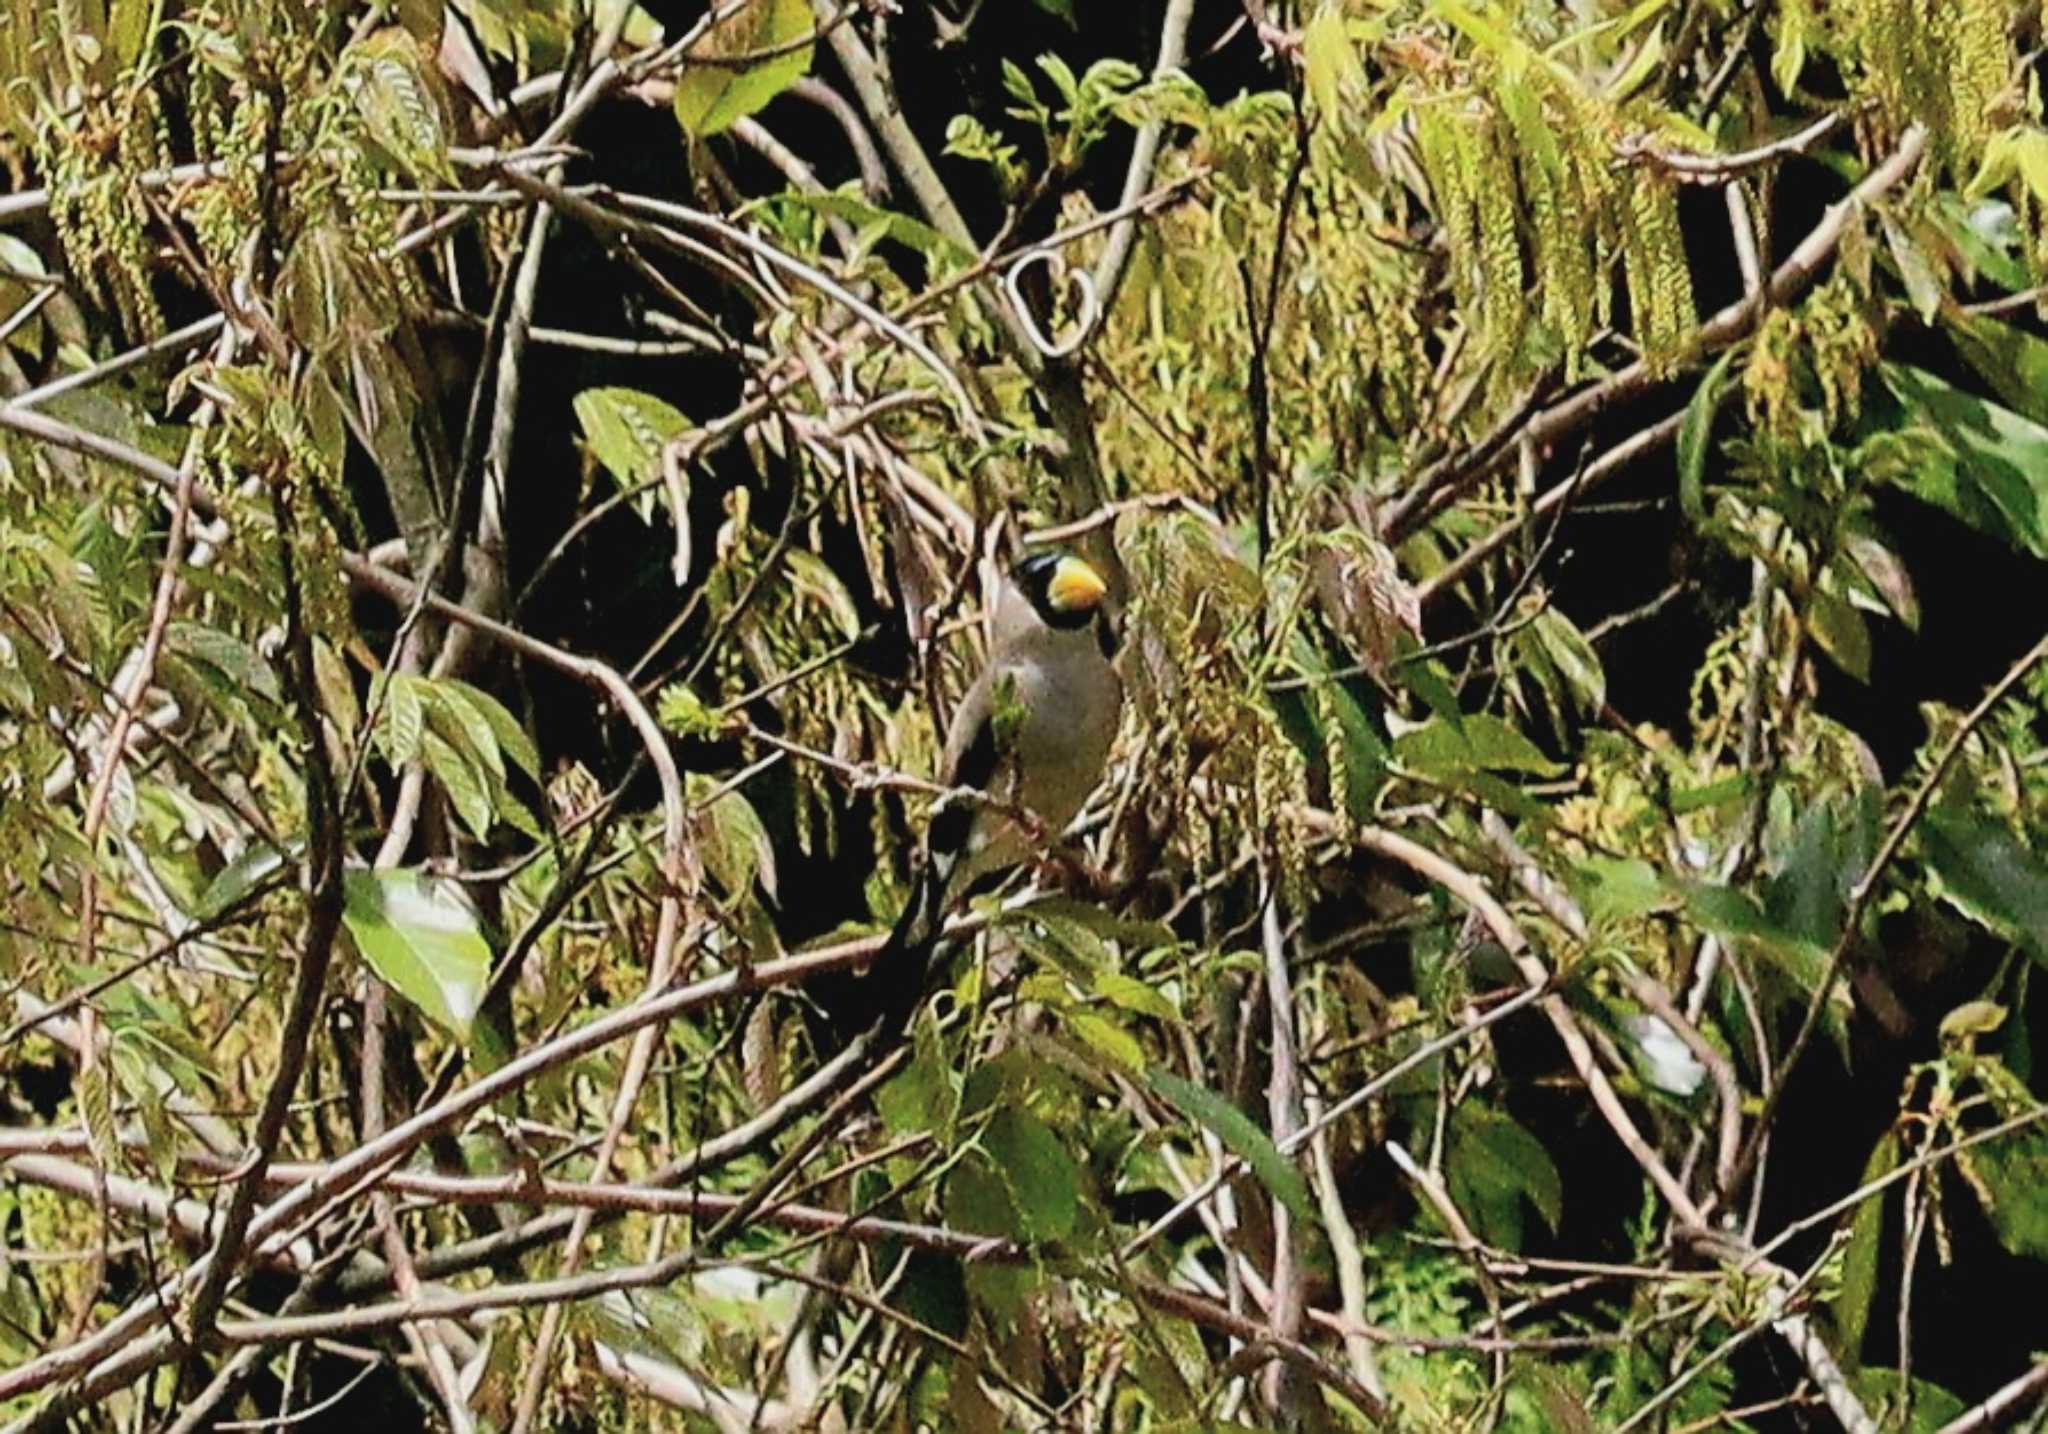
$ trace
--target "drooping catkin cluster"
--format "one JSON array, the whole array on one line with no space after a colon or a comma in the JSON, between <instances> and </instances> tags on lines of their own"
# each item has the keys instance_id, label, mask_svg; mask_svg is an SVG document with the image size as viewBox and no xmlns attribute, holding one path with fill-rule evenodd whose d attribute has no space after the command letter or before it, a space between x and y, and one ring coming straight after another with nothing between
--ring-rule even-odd
<instances>
[{"instance_id":1,"label":"drooping catkin cluster","mask_svg":"<svg viewBox=\"0 0 2048 1434\"><path fill-rule=\"evenodd\" d=\"M1864 121L1878 147L1889 147L1911 122L1927 123L1937 156L1958 176L1972 174L1988 140L2008 119L2007 91L2013 90L2012 5L2006 0L1948 0L1931 6L1920 0L1851 0L1841 8L1839 34L1855 37L1853 58L1861 68L1859 89L1875 102L1875 113Z\"/></svg>"},{"instance_id":2,"label":"drooping catkin cluster","mask_svg":"<svg viewBox=\"0 0 2048 1434\"><path fill-rule=\"evenodd\" d=\"M1459 308L1513 373L1540 325L1543 351L1559 345L1573 367L1593 334L1613 321L1613 267L1619 259L1633 331L1647 359L1660 365L1676 358L1697 319L1678 218L1675 182L1649 164L1615 168L1624 125L1615 110L1545 64L1479 64L1472 66L1458 89L1412 97L1418 151L1432 190L1433 209L1449 254L1451 285Z\"/></svg>"}]
</instances>

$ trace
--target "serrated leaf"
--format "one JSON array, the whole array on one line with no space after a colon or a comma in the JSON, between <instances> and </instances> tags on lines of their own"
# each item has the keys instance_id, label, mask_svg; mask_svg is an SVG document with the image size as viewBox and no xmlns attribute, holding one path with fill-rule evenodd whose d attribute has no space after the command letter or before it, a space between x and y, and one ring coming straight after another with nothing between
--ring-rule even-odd
<instances>
[{"instance_id":1,"label":"serrated leaf","mask_svg":"<svg viewBox=\"0 0 2048 1434\"><path fill-rule=\"evenodd\" d=\"M1888 1367L1866 1367L1853 1372L1850 1386L1876 1426L1894 1434L1935 1434L1968 1411L1965 1401L1945 1388L1914 1374L1902 1382L1900 1370Z\"/></svg>"},{"instance_id":2,"label":"serrated leaf","mask_svg":"<svg viewBox=\"0 0 2048 1434\"><path fill-rule=\"evenodd\" d=\"M428 772L438 781L460 818L479 841L487 839L493 816L488 784L467 757L431 729L421 735L421 755Z\"/></svg>"},{"instance_id":3,"label":"serrated leaf","mask_svg":"<svg viewBox=\"0 0 2048 1434\"><path fill-rule=\"evenodd\" d=\"M1678 493L1682 509L1689 520L1696 524L1705 517L1704 476L1714 418L1727 387L1727 380L1737 349L1731 348L1722 354L1696 389L1688 405L1677 440Z\"/></svg>"},{"instance_id":4,"label":"serrated leaf","mask_svg":"<svg viewBox=\"0 0 2048 1434\"><path fill-rule=\"evenodd\" d=\"M1056 1240L1068 1238L1077 1226L1082 1196L1080 1170L1050 1127L1033 1114L1012 1103L998 1108L978 1140L1004 1181L1020 1218L1020 1231L1027 1239Z\"/></svg>"},{"instance_id":5,"label":"serrated leaf","mask_svg":"<svg viewBox=\"0 0 2048 1434\"><path fill-rule=\"evenodd\" d=\"M1146 1082L1190 1118L1213 1132L1232 1153L1244 1159L1268 1190L1304 1222L1314 1220L1307 1184L1298 1169L1265 1132L1257 1127L1243 1112L1216 1093L1164 1070L1153 1070Z\"/></svg>"},{"instance_id":6,"label":"serrated leaf","mask_svg":"<svg viewBox=\"0 0 2048 1434\"><path fill-rule=\"evenodd\" d=\"M1433 659L1401 660L1392 669L1392 674L1397 683L1413 692L1438 719L1455 730L1462 731L1466 719L1442 666ZM1396 647L1406 648L1414 645L1407 633L1396 633Z\"/></svg>"},{"instance_id":7,"label":"serrated leaf","mask_svg":"<svg viewBox=\"0 0 2048 1434\"><path fill-rule=\"evenodd\" d=\"M583 389L571 404L590 449L623 490L632 490L659 476L663 450L669 441L692 428L689 418L664 401L634 389L615 387Z\"/></svg>"},{"instance_id":8,"label":"serrated leaf","mask_svg":"<svg viewBox=\"0 0 2048 1434\"><path fill-rule=\"evenodd\" d=\"M1756 786L1755 778L1747 774L1738 774L1702 786L1680 789L1673 792L1668 800L1673 815L1682 815L1746 799L1753 794Z\"/></svg>"},{"instance_id":9,"label":"serrated leaf","mask_svg":"<svg viewBox=\"0 0 2048 1434\"><path fill-rule=\"evenodd\" d=\"M857 194L843 191L808 193L792 191L778 197L777 202L844 219L860 227L864 232L871 229L929 258L942 258L964 265L973 261L974 253L920 220L878 206Z\"/></svg>"},{"instance_id":10,"label":"serrated leaf","mask_svg":"<svg viewBox=\"0 0 2048 1434\"><path fill-rule=\"evenodd\" d=\"M952 1077L944 1062L933 1052L921 1051L901 1072L886 1083L876 1095L876 1109L889 1131L898 1136L936 1130L951 1119L956 1093Z\"/></svg>"},{"instance_id":11,"label":"serrated leaf","mask_svg":"<svg viewBox=\"0 0 2048 1434\"><path fill-rule=\"evenodd\" d=\"M203 663L217 671L234 688L252 690L274 703L282 701L282 692L275 670L254 648L233 635L195 622L174 620L165 629L166 648L193 662Z\"/></svg>"},{"instance_id":12,"label":"serrated leaf","mask_svg":"<svg viewBox=\"0 0 2048 1434\"><path fill-rule=\"evenodd\" d=\"M2048 424L2048 342L2016 326L1989 318L1958 313L1951 316L1947 326L1958 351L2005 405L2036 424Z\"/></svg>"},{"instance_id":13,"label":"serrated leaf","mask_svg":"<svg viewBox=\"0 0 2048 1434\"><path fill-rule=\"evenodd\" d=\"M2048 1261L2048 1136L2037 1129L2021 1132L1971 1151L1970 1165L1981 1202L1988 1196L1985 1211L2005 1248L2015 1254Z\"/></svg>"},{"instance_id":14,"label":"serrated leaf","mask_svg":"<svg viewBox=\"0 0 2048 1434\"><path fill-rule=\"evenodd\" d=\"M1179 1013L1172 1003L1149 983L1115 970L1104 969L1096 972L1091 983L1096 994L1127 1010L1162 1020L1175 1020Z\"/></svg>"},{"instance_id":15,"label":"serrated leaf","mask_svg":"<svg viewBox=\"0 0 2048 1434\"><path fill-rule=\"evenodd\" d=\"M428 678L421 689L430 728L481 772L486 772L502 780L505 766L494 729L461 688Z\"/></svg>"},{"instance_id":16,"label":"serrated leaf","mask_svg":"<svg viewBox=\"0 0 2048 1434\"><path fill-rule=\"evenodd\" d=\"M403 674L393 674L385 685L378 731L388 759L394 767L403 767L418 759L422 734L425 728L425 710L417 679Z\"/></svg>"},{"instance_id":17,"label":"serrated leaf","mask_svg":"<svg viewBox=\"0 0 2048 1434\"><path fill-rule=\"evenodd\" d=\"M1699 927L1725 939L1749 939L1777 960L1803 991L1811 994L1819 984L1830 956L1827 948L1799 936L1774 923L1745 892L1733 887L1713 883L1680 881L1672 884L1684 896L1687 913Z\"/></svg>"},{"instance_id":18,"label":"serrated leaf","mask_svg":"<svg viewBox=\"0 0 2048 1434\"><path fill-rule=\"evenodd\" d=\"M442 689L459 692L489 726L500 750L537 783L541 773L540 758L532 740L514 715L497 699L481 689L457 679L444 678L436 680Z\"/></svg>"},{"instance_id":19,"label":"serrated leaf","mask_svg":"<svg viewBox=\"0 0 2048 1434\"><path fill-rule=\"evenodd\" d=\"M1067 1012L1062 1019L1067 1028L1092 1049L1132 1074L1141 1074L1146 1064L1143 1048L1137 1040L1121 1028L1095 1012L1079 1010Z\"/></svg>"},{"instance_id":20,"label":"serrated leaf","mask_svg":"<svg viewBox=\"0 0 2048 1434\"><path fill-rule=\"evenodd\" d=\"M1026 1237L1022 1220L1014 1205L1010 1188L985 1157L973 1156L958 1163L947 1177L944 1204L948 1227L970 1233L1020 1239Z\"/></svg>"},{"instance_id":21,"label":"serrated leaf","mask_svg":"<svg viewBox=\"0 0 2048 1434\"><path fill-rule=\"evenodd\" d=\"M1456 728L1439 718L1397 738L1393 745L1396 758L1417 772L1436 775L1466 771L1518 771L1546 777L1560 774L1564 768L1544 755L1527 737L1496 715L1485 713L1467 714Z\"/></svg>"},{"instance_id":22,"label":"serrated leaf","mask_svg":"<svg viewBox=\"0 0 2048 1434\"><path fill-rule=\"evenodd\" d=\"M1583 716L1593 716L1605 708L1607 692L1604 667L1596 651L1577 626L1565 615L1553 608L1546 608L1535 617L1529 629L1564 681L1576 707Z\"/></svg>"},{"instance_id":23,"label":"serrated leaf","mask_svg":"<svg viewBox=\"0 0 2048 1434\"><path fill-rule=\"evenodd\" d=\"M418 43L402 29L385 29L354 44L345 52L339 72L371 138L416 178L452 183L454 178L447 152L447 131L438 85Z\"/></svg>"},{"instance_id":24,"label":"serrated leaf","mask_svg":"<svg viewBox=\"0 0 2048 1434\"><path fill-rule=\"evenodd\" d=\"M1482 1235L1514 1248L1520 1248L1522 1226L1520 1206L1524 1200L1534 1206L1554 1233L1561 1219L1562 1186L1558 1171L1541 1142L1507 1115L1483 1106L1469 1104L1459 1108L1453 1120L1446 1155L1446 1178L1458 1203L1469 1210Z\"/></svg>"},{"instance_id":25,"label":"serrated leaf","mask_svg":"<svg viewBox=\"0 0 2048 1434\"><path fill-rule=\"evenodd\" d=\"M1837 800L1824 799L1811 802L1800 816L1793 840L1779 867L1764 888L1763 908L1767 920L1775 927L1817 947L1831 947L1839 935L1848 893L1867 863L1867 855L1853 847L1853 832L1842 828Z\"/></svg>"},{"instance_id":26,"label":"serrated leaf","mask_svg":"<svg viewBox=\"0 0 2048 1434\"><path fill-rule=\"evenodd\" d=\"M1859 1361L1868 1315L1876 1292L1881 1258L1884 1223L1884 1197L1881 1193L1863 1200L1857 1208L1844 1258L1840 1290L1834 1303L1836 1325L1841 1334L1841 1351L1852 1364ZM1867 1160L1859 1185L1867 1185L1889 1174L1899 1163L1899 1148L1896 1134L1888 1130L1878 1141Z\"/></svg>"},{"instance_id":27,"label":"serrated leaf","mask_svg":"<svg viewBox=\"0 0 2048 1434\"><path fill-rule=\"evenodd\" d=\"M1970 204L1952 192L1938 195L1930 214L1963 259L1966 279L1980 275L2010 292L2023 291L2030 283L2026 264L2018 257L2024 243L2014 206L2002 200L1986 199Z\"/></svg>"},{"instance_id":28,"label":"serrated leaf","mask_svg":"<svg viewBox=\"0 0 2048 1434\"><path fill-rule=\"evenodd\" d=\"M344 873L344 921L356 946L377 976L444 1028L467 1040L491 970L491 953L474 906L459 883L415 870L354 870Z\"/></svg>"},{"instance_id":29,"label":"serrated leaf","mask_svg":"<svg viewBox=\"0 0 2048 1434\"><path fill-rule=\"evenodd\" d=\"M755 114L810 71L814 45L806 43L751 64L739 65L708 60L687 65L676 83L672 109L686 133L700 141L721 133L739 120ZM754 0L713 34L729 36L723 47L728 54L750 54L788 45L814 32L816 21L808 0Z\"/></svg>"},{"instance_id":30,"label":"serrated leaf","mask_svg":"<svg viewBox=\"0 0 2048 1434\"><path fill-rule=\"evenodd\" d=\"M201 920L211 920L236 905L285 864L284 855L266 843L254 843L217 873L196 904L193 914Z\"/></svg>"},{"instance_id":31,"label":"serrated leaf","mask_svg":"<svg viewBox=\"0 0 2048 1434\"><path fill-rule=\"evenodd\" d=\"M1844 599L1817 587L1810 596L1805 615L1806 628L1821 649L1843 671L1867 684L1870 678L1871 645L1868 627L1861 614Z\"/></svg>"},{"instance_id":32,"label":"serrated leaf","mask_svg":"<svg viewBox=\"0 0 2048 1434\"><path fill-rule=\"evenodd\" d=\"M1950 803L1928 811L1918 829L1919 846L1930 868L1940 877L1946 896L1969 915L2001 931L2016 935L2036 960L2048 965L2048 867L2003 824L1960 804Z\"/></svg>"},{"instance_id":33,"label":"serrated leaf","mask_svg":"<svg viewBox=\"0 0 2048 1434\"><path fill-rule=\"evenodd\" d=\"M1631 917L1669 906L1675 901L1655 867L1645 860L1600 857L1596 856L1577 864L1581 903L1587 916L1594 921Z\"/></svg>"},{"instance_id":34,"label":"serrated leaf","mask_svg":"<svg viewBox=\"0 0 2048 1434\"><path fill-rule=\"evenodd\" d=\"M2032 556L2048 558L2048 429L2019 413L1959 389L1912 365L1881 363L1878 372L1904 409L1902 422L1930 426L1942 439L1941 449L1923 446L1900 472L1885 475L1899 487Z\"/></svg>"}]
</instances>

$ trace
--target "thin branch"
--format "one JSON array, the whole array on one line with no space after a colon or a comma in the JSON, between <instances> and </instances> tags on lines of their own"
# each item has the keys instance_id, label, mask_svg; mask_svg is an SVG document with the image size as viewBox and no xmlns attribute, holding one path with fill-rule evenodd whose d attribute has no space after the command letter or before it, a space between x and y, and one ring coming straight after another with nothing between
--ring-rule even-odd
<instances>
[{"instance_id":1,"label":"thin branch","mask_svg":"<svg viewBox=\"0 0 2048 1434\"><path fill-rule=\"evenodd\" d=\"M1123 218L1113 227L1093 270L1094 288L1104 314L1112 306L1136 239L1136 216ZM1133 208L1150 187L1165 124L1163 118L1151 118L1137 132L1120 197L1120 207ZM1194 7L1193 0L1167 0L1152 78L1156 81L1180 69L1185 59L1186 40Z\"/></svg>"},{"instance_id":2,"label":"thin branch","mask_svg":"<svg viewBox=\"0 0 2048 1434\"><path fill-rule=\"evenodd\" d=\"M1972 1434L1976 1431L1999 1427L2006 1419L2048 1391L2048 1359L2038 1359L2027 1370L1980 1403L1941 1427L1936 1434Z\"/></svg>"},{"instance_id":3,"label":"thin branch","mask_svg":"<svg viewBox=\"0 0 2048 1434\"><path fill-rule=\"evenodd\" d=\"M1861 926L1862 918L1884 875L1935 794L1968 739L2006 697L2048 654L2048 636L2043 637L2018 659L1958 726L1886 835L1872 859L1850 891L1839 934L1821 978L1810 997L1798 1031L1780 1066L1777 1081L1767 1093L1735 1169L1731 1192L1748 1175L1797 1065L1817 1030L1820 1018Z\"/></svg>"}]
</instances>

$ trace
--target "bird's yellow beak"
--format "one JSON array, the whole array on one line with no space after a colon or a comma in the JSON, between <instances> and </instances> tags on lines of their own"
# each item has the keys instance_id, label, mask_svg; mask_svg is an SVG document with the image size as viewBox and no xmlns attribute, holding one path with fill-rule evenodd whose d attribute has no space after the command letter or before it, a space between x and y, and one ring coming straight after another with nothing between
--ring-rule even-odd
<instances>
[{"instance_id":1,"label":"bird's yellow beak","mask_svg":"<svg viewBox=\"0 0 2048 1434\"><path fill-rule=\"evenodd\" d=\"M1087 611L1096 607L1107 592L1107 586L1103 578L1091 565L1077 557L1063 556L1059 561L1046 590L1048 599L1053 608L1063 613Z\"/></svg>"}]
</instances>

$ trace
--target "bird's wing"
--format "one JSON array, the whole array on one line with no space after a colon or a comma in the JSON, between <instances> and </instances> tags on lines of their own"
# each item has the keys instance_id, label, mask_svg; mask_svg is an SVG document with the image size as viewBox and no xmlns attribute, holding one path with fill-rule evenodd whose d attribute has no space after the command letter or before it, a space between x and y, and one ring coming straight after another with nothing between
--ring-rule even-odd
<instances>
[{"instance_id":1,"label":"bird's wing","mask_svg":"<svg viewBox=\"0 0 2048 1434\"><path fill-rule=\"evenodd\" d=\"M991 693L998 669L991 668L970 688L952 717L942 767L943 779L949 787L988 792L995 781L1000 760L992 713ZM966 851L979 807L971 801L958 800L945 803L934 817L927 832L932 871L942 889L950 879L954 863Z\"/></svg>"}]
</instances>

